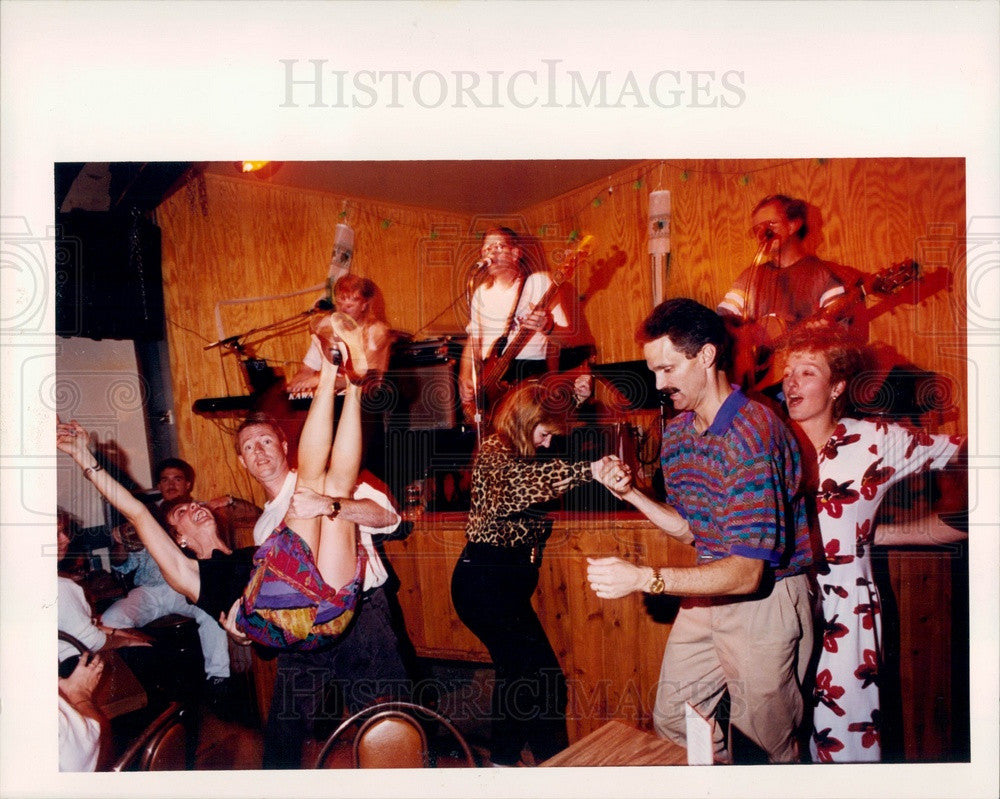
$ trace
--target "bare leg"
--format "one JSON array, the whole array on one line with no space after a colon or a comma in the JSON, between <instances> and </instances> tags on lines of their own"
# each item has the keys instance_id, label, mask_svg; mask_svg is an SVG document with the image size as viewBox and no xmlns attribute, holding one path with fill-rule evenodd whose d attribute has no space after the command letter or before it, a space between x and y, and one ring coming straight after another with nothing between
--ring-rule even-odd
<instances>
[{"instance_id":1,"label":"bare leg","mask_svg":"<svg viewBox=\"0 0 1000 799\"><path fill-rule=\"evenodd\" d=\"M334 419L334 398L337 367L324 358L317 388L299 438L298 457L297 487L307 487L322 493L333 435ZM319 518L295 518L287 515L284 522L303 539L315 558L318 552L321 526Z\"/></svg>"},{"instance_id":2,"label":"bare leg","mask_svg":"<svg viewBox=\"0 0 1000 799\"><path fill-rule=\"evenodd\" d=\"M351 498L357 480L362 452L361 405L361 388L351 383L347 386L342 416L338 425L322 492L328 496ZM317 565L325 581L330 585L337 588L344 586L354 577L356 566L356 527L353 523L338 519L322 518L321 523L321 535L316 559Z\"/></svg>"}]
</instances>

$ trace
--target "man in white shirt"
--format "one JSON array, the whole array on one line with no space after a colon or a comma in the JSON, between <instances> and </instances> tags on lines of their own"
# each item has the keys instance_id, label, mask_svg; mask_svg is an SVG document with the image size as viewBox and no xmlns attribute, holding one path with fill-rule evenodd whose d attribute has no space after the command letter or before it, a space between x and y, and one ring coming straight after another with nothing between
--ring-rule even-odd
<instances>
[{"instance_id":1,"label":"man in white shirt","mask_svg":"<svg viewBox=\"0 0 1000 799\"><path fill-rule=\"evenodd\" d=\"M478 363L502 352L501 346L511 341L520 327L533 331L501 380L514 384L526 378L543 374L547 371L547 359L559 339L565 338L570 331L570 323L562 304L557 300L550 310L537 306L553 282L547 271L530 272L518 235L510 228L498 227L486 231L481 249L484 278L473 294L467 331L468 335L460 366L459 385L461 397L467 416L471 416L471 405L475 402L477 390L483 391L482 374L474 375ZM508 341L497 343L504 336Z\"/></svg>"},{"instance_id":2,"label":"man in white shirt","mask_svg":"<svg viewBox=\"0 0 1000 799\"><path fill-rule=\"evenodd\" d=\"M277 655L277 674L264 735L264 768L300 768L302 743L316 718L330 718L322 705L327 688L334 682L341 688L347 709L354 712L382 698L399 698L409 695L409 680L393 627L384 585L389 575L374 545L373 536L389 534L397 528L400 518L376 478L363 473L352 497L328 497L305 488L295 489L296 475L289 467L287 456L288 443L279 425L271 418L257 414L242 422L236 433L236 447L240 462L264 490L267 501L254 529L254 542L260 544L280 525L291 507L296 517L303 518L334 514L358 524L361 542L368 555L362 602L349 631L335 645L319 651L299 652L284 649Z\"/></svg>"}]
</instances>

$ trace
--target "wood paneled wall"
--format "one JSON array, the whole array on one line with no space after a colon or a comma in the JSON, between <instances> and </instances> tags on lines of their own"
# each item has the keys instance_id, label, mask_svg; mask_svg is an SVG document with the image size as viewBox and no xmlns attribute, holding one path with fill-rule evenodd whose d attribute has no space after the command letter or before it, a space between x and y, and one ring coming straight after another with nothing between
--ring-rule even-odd
<instances>
[{"instance_id":1,"label":"wood paneled wall","mask_svg":"<svg viewBox=\"0 0 1000 799\"><path fill-rule=\"evenodd\" d=\"M215 322L217 301L284 294L324 281L336 226L344 210L357 235L353 271L372 278L383 289L390 326L425 336L462 330L465 320L463 293L466 267L476 259L478 234L497 220L537 236L552 263L571 245L571 233L592 233L597 240L592 256L575 277L575 290L602 363L641 358L632 334L651 306L652 296L646 241L648 193L655 188L672 191L671 259L666 296L690 296L713 307L755 252L748 230L750 210L764 195L780 192L804 198L820 211L818 254L870 273L910 256L932 273L924 282L928 296L915 305L913 295L871 324L871 340L880 343L885 362L909 363L944 376L937 427L950 433L967 429L965 321L965 176L963 159L848 159L649 161L539 205L502 218L428 211L207 175L174 194L157 209L163 233L165 299L181 455L196 466L201 497L232 491L262 499L235 461L227 431L233 424L197 417L190 408L197 398L246 393L235 356L203 348L220 337ZM221 312L227 336L302 312L316 297L309 295L272 302L225 306ZM258 355L293 370L307 343L303 328L258 344Z\"/></svg>"},{"instance_id":2,"label":"wood paneled wall","mask_svg":"<svg viewBox=\"0 0 1000 799\"><path fill-rule=\"evenodd\" d=\"M181 457L193 463L198 473L196 494L205 498L230 491L263 503L263 494L237 463L232 445L233 419L208 419L191 412L195 399L249 393L235 356L220 348L203 349L221 337L252 330L301 313L310 307L319 294L311 292L295 297L224 305L217 309L225 328L220 332L216 325L217 302L272 297L324 283L337 225L344 209L356 235L352 272L372 278L383 291L389 325L414 332L451 303L453 263L470 256L458 244L470 221L463 216L365 202L363 208L341 197L206 175L172 195L156 211L163 234L163 271L169 347ZM292 375L309 342L304 318L293 330L274 337L254 335L256 355ZM444 314L437 329L459 330L463 311ZM434 243L439 235L445 242L445 250Z\"/></svg>"},{"instance_id":3,"label":"wood paneled wall","mask_svg":"<svg viewBox=\"0 0 1000 799\"><path fill-rule=\"evenodd\" d=\"M530 230L580 231L596 235L598 243L588 266L577 277L585 317L596 341L602 363L642 357L633 339L634 329L653 305L646 235L649 190L664 189L671 191L671 256L665 296L689 296L713 308L754 256L756 244L749 235L749 215L759 199L778 192L807 200L819 214L809 235L820 256L871 274L909 257L924 267L923 294L929 294L916 305L913 291L899 295L899 304L871 322L870 340L882 343L881 363L906 362L951 378L950 396L938 422L966 430L965 295L964 243L965 227L965 176L963 159L804 159L788 161L758 160L701 160L650 162L526 211Z\"/></svg>"},{"instance_id":4,"label":"wood paneled wall","mask_svg":"<svg viewBox=\"0 0 1000 799\"><path fill-rule=\"evenodd\" d=\"M602 363L638 359L642 353L632 339L635 327L651 308L652 292L646 241L648 193L655 188L672 191L671 259L666 296L690 296L713 307L755 253L748 231L750 210L764 195L780 192L804 198L821 212L817 254L870 273L908 257L925 268L924 297L910 293L891 312L873 320L869 337L881 347L885 363L908 363L946 378L939 396L943 411L928 422L946 433L967 431L965 317L965 168L963 159L803 159L650 161L508 217L475 217L389 205L207 175L172 196L157 210L163 236L166 311L180 454L198 469L197 496L208 497L232 491L262 504L263 496L237 463L230 438L234 422L196 416L190 408L197 398L247 393L234 356L203 348L220 337L215 320L217 301L285 294L324 281L336 226L344 210L357 235L353 271L373 278L384 291L389 325L425 337L462 330L466 318L463 294L466 269L477 257L480 232L498 221L537 237L552 264L572 245L573 234L593 233L597 241L591 258L574 277L574 292ZM942 632L909 602L912 569L894 569L891 576L901 607L901 680L906 695L932 696L919 712L904 712L907 756L918 759L948 751L937 728L949 724L951 703L940 653L921 650L917 643ZM447 597L446 584L423 573L430 564L408 559L409 542L397 542L391 554L408 576L401 583L413 643L428 653L457 656L447 648L477 652L478 643L458 627L445 606L425 607L429 597ZM307 296L225 307L220 311L227 336L303 312L316 297ZM584 705L574 707L574 736L583 733L595 714L625 715L634 682L627 673L613 695L582 694ZM564 629L550 631L572 681L601 670L602 644L602 631L584 651L570 645ZM259 342L256 354L293 371L306 345L304 321L297 331ZM656 674L668 625L661 624L647 647L625 659L631 672ZM543 614L558 608L564 587L579 582L579 573L554 574L536 599ZM617 630L649 622L639 607L621 606L600 622ZM916 691L928 669L938 676L932 693ZM456 526L445 560L452 564L462 537ZM648 695L634 699L636 719L645 717Z\"/></svg>"}]
</instances>

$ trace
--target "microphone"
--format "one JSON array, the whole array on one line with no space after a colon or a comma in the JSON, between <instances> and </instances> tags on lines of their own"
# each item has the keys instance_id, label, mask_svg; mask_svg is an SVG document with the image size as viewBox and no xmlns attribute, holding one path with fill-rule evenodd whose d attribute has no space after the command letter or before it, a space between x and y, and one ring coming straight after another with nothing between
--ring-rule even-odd
<instances>
[{"instance_id":1,"label":"microphone","mask_svg":"<svg viewBox=\"0 0 1000 799\"><path fill-rule=\"evenodd\" d=\"M492 263L492 258L485 258L477 261L474 265L474 269L484 269L489 267Z\"/></svg>"},{"instance_id":2,"label":"microphone","mask_svg":"<svg viewBox=\"0 0 1000 799\"><path fill-rule=\"evenodd\" d=\"M317 300L312 309L307 313L320 313L333 311L335 307L334 303L325 297Z\"/></svg>"},{"instance_id":3,"label":"microphone","mask_svg":"<svg viewBox=\"0 0 1000 799\"><path fill-rule=\"evenodd\" d=\"M763 235L766 240L770 240L774 238L776 234L771 228L766 228Z\"/></svg>"}]
</instances>

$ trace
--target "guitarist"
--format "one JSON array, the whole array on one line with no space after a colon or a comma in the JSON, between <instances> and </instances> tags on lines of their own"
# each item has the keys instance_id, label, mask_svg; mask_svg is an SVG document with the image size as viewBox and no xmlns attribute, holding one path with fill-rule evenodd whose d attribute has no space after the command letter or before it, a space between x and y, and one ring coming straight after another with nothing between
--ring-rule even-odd
<instances>
[{"instance_id":1,"label":"guitarist","mask_svg":"<svg viewBox=\"0 0 1000 799\"><path fill-rule=\"evenodd\" d=\"M475 412L476 396L482 374L481 366L502 354L507 343L512 340L520 327L534 331L514 358L501 383L513 385L527 378L538 376L548 371L548 359L570 328L566 312L559 298L547 309L535 306L553 283L546 271L531 271L518 235L511 228L495 227L486 231L481 250L483 277L473 294L467 331L468 335L461 361L459 379L460 394L467 418L471 420Z\"/></svg>"},{"instance_id":2,"label":"guitarist","mask_svg":"<svg viewBox=\"0 0 1000 799\"><path fill-rule=\"evenodd\" d=\"M770 343L775 337L844 295L845 289L858 281L860 274L853 269L818 258L808 243L807 202L779 194L763 198L752 211L751 234L759 245L752 265L742 272L716 308L735 338L733 381L746 388L766 391L780 382L780 376L772 368Z\"/></svg>"}]
</instances>

